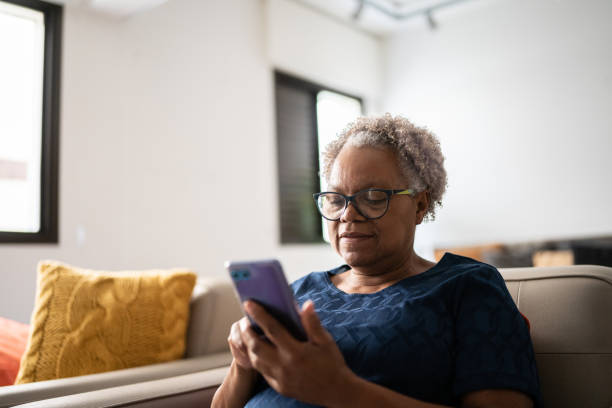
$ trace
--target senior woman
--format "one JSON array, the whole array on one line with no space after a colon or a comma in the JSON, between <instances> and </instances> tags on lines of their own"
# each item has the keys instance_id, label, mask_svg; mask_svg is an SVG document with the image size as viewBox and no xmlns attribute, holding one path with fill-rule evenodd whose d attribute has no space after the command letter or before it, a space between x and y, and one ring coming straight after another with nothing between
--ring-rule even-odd
<instances>
[{"instance_id":1,"label":"senior woman","mask_svg":"<svg viewBox=\"0 0 612 408\"><path fill-rule=\"evenodd\" d=\"M414 126L406 118L387 116L359 118L328 146L325 155L324 175L328 183L327 192L314 194L318 209L327 222L330 243L347 264L326 272L311 273L290 285L301 308L301 318L308 336L306 343L296 340L273 318L254 302L245 302L245 311L263 328L268 340L258 337L245 317L233 325L228 340L234 358L227 376L214 397L213 407L305 407L309 406L346 407L531 407L539 404L539 386L533 350L527 326L512 300L498 271L489 265L448 253L436 264L417 255L413 249L416 226L426 218L433 218L445 190L446 174L438 141L430 132Z\"/></svg>"}]
</instances>

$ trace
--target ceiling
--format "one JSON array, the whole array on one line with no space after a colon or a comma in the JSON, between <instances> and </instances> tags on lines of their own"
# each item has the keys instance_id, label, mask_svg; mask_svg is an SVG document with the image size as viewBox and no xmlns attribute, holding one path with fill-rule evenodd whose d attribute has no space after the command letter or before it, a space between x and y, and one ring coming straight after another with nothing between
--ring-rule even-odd
<instances>
[{"instance_id":1,"label":"ceiling","mask_svg":"<svg viewBox=\"0 0 612 408\"><path fill-rule=\"evenodd\" d=\"M285 0L300 4L321 13L376 35L383 36L399 30L417 19L423 19L429 23L431 28L435 28L435 21L432 14L438 9L468 0ZM169 0L48 0L59 4L84 6L99 12L117 17L127 17L158 6ZM224 1L222 0L201 0L205 1Z\"/></svg>"},{"instance_id":2,"label":"ceiling","mask_svg":"<svg viewBox=\"0 0 612 408\"><path fill-rule=\"evenodd\" d=\"M468 0L289 0L306 6L355 26L376 35L386 35L399 30L405 27L416 19L423 19L428 22L431 28L437 28L433 13L438 10Z\"/></svg>"},{"instance_id":3,"label":"ceiling","mask_svg":"<svg viewBox=\"0 0 612 408\"><path fill-rule=\"evenodd\" d=\"M168 1L169 0L46 0L54 3L66 5L83 6L93 9L95 11L110 15L117 17L127 17L158 6Z\"/></svg>"}]
</instances>

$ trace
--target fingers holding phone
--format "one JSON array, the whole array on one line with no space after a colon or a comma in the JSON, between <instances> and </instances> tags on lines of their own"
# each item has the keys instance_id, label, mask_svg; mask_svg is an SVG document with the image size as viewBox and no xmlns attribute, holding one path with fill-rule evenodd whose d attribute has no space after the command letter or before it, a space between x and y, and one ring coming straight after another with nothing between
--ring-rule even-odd
<instances>
[{"instance_id":1,"label":"fingers holding phone","mask_svg":"<svg viewBox=\"0 0 612 408\"><path fill-rule=\"evenodd\" d=\"M244 339L244 333L248 330L252 330L250 322L247 317L243 317L242 319L232 324L228 338L229 347L234 359L239 366L246 369L254 369L249 358L247 348Z\"/></svg>"},{"instance_id":2,"label":"fingers holding phone","mask_svg":"<svg viewBox=\"0 0 612 408\"><path fill-rule=\"evenodd\" d=\"M247 330L251 330L249 319L245 317L232 324L229 335L227 339L230 350L233 356L233 360L229 370L222 384L216 391L212 402L211 407L233 407L244 406L251 397L255 386L258 374L251 364L244 339L244 334Z\"/></svg>"},{"instance_id":3,"label":"fingers holding phone","mask_svg":"<svg viewBox=\"0 0 612 408\"><path fill-rule=\"evenodd\" d=\"M245 301L243 307L250 317L263 332L263 339L277 347L282 347L288 349L292 349L298 341L288 330L283 324L272 315L267 312L265 308L253 301Z\"/></svg>"},{"instance_id":4,"label":"fingers holding phone","mask_svg":"<svg viewBox=\"0 0 612 408\"><path fill-rule=\"evenodd\" d=\"M244 309L258 326L263 330L265 337L252 330L243 333L243 337L252 366L262 375L270 386L283 395L317 405L326 405L326 401L330 400L339 388L352 380L354 375L345 363L343 355L331 335L321 324L312 301L307 301L300 311L299 316L308 337L308 341L301 341L292 336L290 332L261 306L254 302L245 302Z\"/></svg>"}]
</instances>

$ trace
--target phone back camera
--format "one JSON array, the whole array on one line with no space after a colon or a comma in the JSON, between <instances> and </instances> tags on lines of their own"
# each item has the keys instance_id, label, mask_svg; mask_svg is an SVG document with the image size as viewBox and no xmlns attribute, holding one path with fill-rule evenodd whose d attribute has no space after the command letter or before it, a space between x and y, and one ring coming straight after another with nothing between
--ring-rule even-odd
<instances>
[{"instance_id":1,"label":"phone back camera","mask_svg":"<svg viewBox=\"0 0 612 408\"><path fill-rule=\"evenodd\" d=\"M231 271L231 275L233 279L237 281L249 279L251 275L249 270L245 269L239 269L241 270L237 270Z\"/></svg>"}]
</instances>

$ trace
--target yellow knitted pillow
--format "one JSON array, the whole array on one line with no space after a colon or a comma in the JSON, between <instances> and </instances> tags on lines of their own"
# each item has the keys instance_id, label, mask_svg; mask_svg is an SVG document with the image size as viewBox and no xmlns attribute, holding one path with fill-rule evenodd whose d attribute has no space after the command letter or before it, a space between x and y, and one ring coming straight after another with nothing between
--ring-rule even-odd
<instances>
[{"instance_id":1,"label":"yellow knitted pillow","mask_svg":"<svg viewBox=\"0 0 612 408\"><path fill-rule=\"evenodd\" d=\"M190 300L197 275L187 270L106 272L81 269L50 261L39 262L38 269L37 296L31 322L31 330L26 351L22 358L16 384L89 374L168 361L181 358L184 352Z\"/></svg>"}]
</instances>

